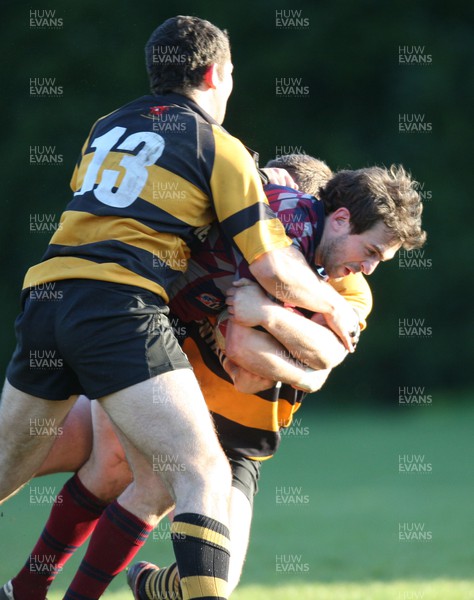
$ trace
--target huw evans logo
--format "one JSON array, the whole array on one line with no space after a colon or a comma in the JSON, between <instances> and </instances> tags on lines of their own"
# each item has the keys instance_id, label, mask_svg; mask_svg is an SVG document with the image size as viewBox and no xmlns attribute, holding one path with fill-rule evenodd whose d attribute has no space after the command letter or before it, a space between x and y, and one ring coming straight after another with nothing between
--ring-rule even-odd
<instances>
[{"instance_id":1,"label":"huw evans logo","mask_svg":"<svg viewBox=\"0 0 474 600\"><path fill-rule=\"evenodd\" d=\"M281 212L279 218L283 225L287 234L293 237L301 237L307 228L310 235L311 226L310 223L304 222L302 214L289 213Z\"/></svg>"},{"instance_id":2,"label":"huw evans logo","mask_svg":"<svg viewBox=\"0 0 474 600\"><path fill-rule=\"evenodd\" d=\"M310 498L308 494L303 494L303 487L293 486L277 486L275 489L275 498L276 504L281 505L296 505L309 504Z\"/></svg>"},{"instance_id":3,"label":"huw evans logo","mask_svg":"<svg viewBox=\"0 0 474 600\"><path fill-rule=\"evenodd\" d=\"M180 182L177 181L173 182L153 182L152 194L153 200L157 201L162 200L171 201L181 200L179 201L185 200L187 196L186 191L180 188Z\"/></svg>"},{"instance_id":4,"label":"huw evans logo","mask_svg":"<svg viewBox=\"0 0 474 600\"><path fill-rule=\"evenodd\" d=\"M286 554L281 555L275 555L275 569L277 573L306 573L310 571L310 567L308 563L303 562L303 558L302 555Z\"/></svg>"},{"instance_id":5,"label":"huw evans logo","mask_svg":"<svg viewBox=\"0 0 474 600\"><path fill-rule=\"evenodd\" d=\"M283 282L276 282L275 287L275 297L282 303L286 302L291 304L295 298L295 292L293 287Z\"/></svg>"},{"instance_id":6,"label":"huw evans logo","mask_svg":"<svg viewBox=\"0 0 474 600\"><path fill-rule=\"evenodd\" d=\"M152 114L153 125L152 125L153 131L161 133L164 132L185 132L187 128L186 126L186 122L183 121L181 115L177 114L171 114L166 112L159 115Z\"/></svg>"},{"instance_id":7,"label":"huw evans logo","mask_svg":"<svg viewBox=\"0 0 474 600\"><path fill-rule=\"evenodd\" d=\"M30 504L53 504L60 505L63 503L63 499L61 495L57 495L56 488L53 486L49 487L41 486L34 486L30 488Z\"/></svg>"},{"instance_id":8,"label":"huw evans logo","mask_svg":"<svg viewBox=\"0 0 474 600\"><path fill-rule=\"evenodd\" d=\"M41 554L36 555L30 555L28 562L28 569L30 573L40 575L55 575L63 571L61 566L57 564L57 557L55 554L49 555Z\"/></svg>"},{"instance_id":9,"label":"huw evans logo","mask_svg":"<svg viewBox=\"0 0 474 600\"><path fill-rule=\"evenodd\" d=\"M427 66L432 64L432 55L427 53L425 46L404 45L398 47L399 64L404 65Z\"/></svg>"},{"instance_id":10,"label":"huw evans logo","mask_svg":"<svg viewBox=\"0 0 474 600\"><path fill-rule=\"evenodd\" d=\"M56 282L48 282L46 283L42 283L36 284L31 286L29 290L29 296L31 300L42 301L59 301L63 299L63 291L56 289Z\"/></svg>"},{"instance_id":11,"label":"huw evans logo","mask_svg":"<svg viewBox=\"0 0 474 600\"><path fill-rule=\"evenodd\" d=\"M275 350L275 355L288 363L297 367L308 366L307 361L303 352L294 350L291 354L287 349Z\"/></svg>"},{"instance_id":12,"label":"huw evans logo","mask_svg":"<svg viewBox=\"0 0 474 600\"><path fill-rule=\"evenodd\" d=\"M302 9L295 10L297 9L281 10L276 9L275 12L275 24L276 28L285 29L308 29L310 25L310 20L308 17L304 17Z\"/></svg>"},{"instance_id":13,"label":"huw evans logo","mask_svg":"<svg viewBox=\"0 0 474 600\"><path fill-rule=\"evenodd\" d=\"M425 523L399 523L398 537L399 541L407 542L412 541L432 541L433 536L432 532L427 530Z\"/></svg>"},{"instance_id":14,"label":"huw evans logo","mask_svg":"<svg viewBox=\"0 0 474 600\"><path fill-rule=\"evenodd\" d=\"M421 249L408 250L400 249L398 256L398 263L400 268L411 270L416 269L428 269L432 268L432 259L425 256L425 250Z\"/></svg>"},{"instance_id":15,"label":"huw evans logo","mask_svg":"<svg viewBox=\"0 0 474 600\"><path fill-rule=\"evenodd\" d=\"M62 225L55 214L39 213L34 214L30 214L29 223L29 231L33 233L54 233L57 229L62 229Z\"/></svg>"},{"instance_id":16,"label":"huw evans logo","mask_svg":"<svg viewBox=\"0 0 474 600\"><path fill-rule=\"evenodd\" d=\"M161 45L159 46L154 46L152 59L153 63L158 64L168 64L166 65L174 64L181 65L185 63L187 59L186 55L180 52L181 48L176 45Z\"/></svg>"},{"instance_id":17,"label":"huw evans logo","mask_svg":"<svg viewBox=\"0 0 474 600\"><path fill-rule=\"evenodd\" d=\"M29 147L29 165L48 165L61 166L63 163L63 155L56 152L56 146L42 146L37 145Z\"/></svg>"},{"instance_id":18,"label":"huw evans logo","mask_svg":"<svg viewBox=\"0 0 474 600\"><path fill-rule=\"evenodd\" d=\"M418 193L420 197L423 202L430 201L431 201L433 195L431 190L426 189L426 186L424 182L423 183L419 182L415 182L414 187Z\"/></svg>"},{"instance_id":19,"label":"huw evans logo","mask_svg":"<svg viewBox=\"0 0 474 600\"><path fill-rule=\"evenodd\" d=\"M302 425L302 419L295 418L288 427L285 427L285 423L283 421L279 423L280 427L280 434L285 437L306 437L310 435L310 427Z\"/></svg>"},{"instance_id":20,"label":"huw evans logo","mask_svg":"<svg viewBox=\"0 0 474 600\"><path fill-rule=\"evenodd\" d=\"M431 337L433 332L432 327L426 325L426 319L422 318L399 318L398 329L399 337L410 338L418 337L421 338L427 338Z\"/></svg>"},{"instance_id":21,"label":"huw evans logo","mask_svg":"<svg viewBox=\"0 0 474 600\"><path fill-rule=\"evenodd\" d=\"M399 473L406 474L431 474L433 469L432 468L432 463L427 462L425 455L415 454L399 454L399 460L398 467Z\"/></svg>"},{"instance_id":22,"label":"huw evans logo","mask_svg":"<svg viewBox=\"0 0 474 600\"><path fill-rule=\"evenodd\" d=\"M179 455L169 454L160 454L156 455L153 455L153 471L158 472L182 472L186 470L186 465L179 462Z\"/></svg>"},{"instance_id":23,"label":"huw evans logo","mask_svg":"<svg viewBox=\"0 0 474 600\"><path fill-rule=\"evenodd\" d=\"M303 84L303 78L291 77L284 78L275 78L275 92L277 97L296 98L307 98L310 94L309 86Z\"/></svg>"},{"instance_id":24,"label":"huw evans logo","mask_svg":"<svg viewBox=\"0 0 474 600\"><path fill-rule=\"evenodd\" d=\"M56 78L32 77L34 78L30 78L29 93L31 97L46 97L50 98L61 97L63 96L63 86L57 85Z\"/></svg>"},{"instance_id":25,"label":"huw evans logo","mask_svg":"<svg viewBox=\"0 0 474 600\"><path fill-rule=\"evenodd\" d=\"M432 395L426 393L426 386L400 386L398 389L398 399L399 405L431 405L433 400Z\"/></svg>"},{"instance_id":26,"label":"huw evans logo","mask_svg":"<svg viewBox=\"0 0 474 600\"><path fill-rule=\"evenodd\" d=\"M398 129L400 133L432 133L432 123L427 121L425 114L405 113L400 113L398 117Z\"/></svg>"},{"instance_id":27,"label":"huw evans logo","mask_svg":"<svg viewBox=\"0 0 474 600\"><path fill-rule=\"evenodd\" d=\"M153 529L152 539L156 541L168 540L177 539L182 540L186 539L186 535L182 533L171 533L171 522L167 519L162 519L157 526ZM172 600L168 597L167 595L167 600ZM183 598L179 595L179 599Z\"/></svg>"},{"instance_id":28,"label":"huw evans logo","mask_svg":"<svg viewBox=\"0 0 474 600\"><path fill-rule=\"evenodd\" d=\"M60 436L63 432L63 428L60 426L58 426L55 418L38 418L30 418L29 423L30 427L29 432L30 436Z\"/></svg>"},{"instance_id":29,"label":"huw evans logo","mask_svg":"<svg viewBox=\"0 0 474 600\"><path fill-rule=\"evenodd\" d=\"M63 27L63 18L56 16L56 10L48 9L40 10L42 9L30 9L29 14L29 22L30 28L43 29L59 29Z\"/></svg>"},{"instance_id":30,"label":"huw evans logo","mask_svg":"<svg viewBox=\"0 0 474 600\"><path fill-rule=\"evenodd\" d=\"M289 146L283 145L275 146L275 157L278 158L288 155L293 154L307 154L302 146L288 145Z\"/></svg>"},{"instance_id":31,"label":"huw evans logo","mask_svg":"<svg viewBox=\"0 0 474 600\"><path fill-rule=\"evenodd\" d=\"M151 256L153 256L152 260L153 268L157 268L161 269L165 265L166 265L175 270L179 270L183 271L187 268L188 261L181 250L161 250Z\"/></svg>"},{"instance_id":32,"label":"huw evans logo","mask_svg":"<svg viewBox=\"0 0 474 600\"><path fill-rule=\"evenodd\" d=\"M29 357L29 365L30 369L48 370L53 369L62 369L64 366L64 360L57 355L55 350L30 350Z\"/></svg>"}]
</instances>

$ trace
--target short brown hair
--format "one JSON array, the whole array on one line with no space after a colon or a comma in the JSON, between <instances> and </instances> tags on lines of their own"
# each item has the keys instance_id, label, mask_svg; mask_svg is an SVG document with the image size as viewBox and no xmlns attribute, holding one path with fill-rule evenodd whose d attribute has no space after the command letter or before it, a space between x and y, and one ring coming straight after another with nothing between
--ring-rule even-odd
<instances>
[{"instance_id":1,"label":"short brown hair","mask_svg":"<svg viewBox=\"0 0 474 600\"><path fill-rule=\"evenodd\" d=\"M324 202L326 214L332 213L342 206L350 211L351 234L359 234L369 229L381 220L393 234L393 238L401 243L405 249L412 249L421 247L426 239L426 232L421 229L421 218L423 206L419 195L416 189L417 184L405 170L402 166L392 165L389 169L378 167L370 167L352 171L344 170L337 173L320 192L320 199Z\"/></svg>"},{"instance_id":2,"label":"short brown hair","mask_svg":"<svg viewBox=\"0 0 474 600\"><path fill-rule=\"evenodd\" d=\"M202 83L205 72L215 62L218 66L218 73L222 78L224 62L230 61L230 45L227 32L220 29L208 21L196 17L180 15L167 20L155 29L151 35L145 47L146 66L149 78L151 90L154 94L162 94L172 92L185 92L197 87Z\"/></svg>"},{"instance_id":3,"label":"short brown hair","mask_svg":"<svg viewBox=\"0 0 474 600\"><path fill-rule=\"evenodd\" d=\"M320 188L325 186L333 175L331 170L324 161L305 154L295 154L284 155L268 162L266 167L276 167L286 169L290 174L298 185L301 191L314 196L318 196Z\"/></svg>"}]
</instances>

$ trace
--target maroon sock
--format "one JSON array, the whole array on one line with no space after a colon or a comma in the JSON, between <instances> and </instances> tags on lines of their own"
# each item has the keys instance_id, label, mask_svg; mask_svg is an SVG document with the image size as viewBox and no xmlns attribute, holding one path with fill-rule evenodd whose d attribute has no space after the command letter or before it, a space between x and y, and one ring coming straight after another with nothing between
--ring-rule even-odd
<instances>
[{"instance_id":1,"label":"maroon sock","mask_svg":"<svg viewBox=\"0 0 474 600\"><path fill-rule=\"evenodd\" d=\"M44 600L48 589L57 574L72 555L87 539L93 530L106 505L85 488L76 474L63 487L56 499L45 527L25 565L19 573L12 581L15 600Z\"/></svg>"},{"instance_id":2,"label":"maroon sock","mask_svg":"<svg viewBox=\"0 0 474 600\"><path fill-rule=\"evenodd\" d=\"M116 575L126 567L146 541L153 527L126 510L115 501L108 506L99 521L92 536L85 556L63 600L95 600L101 596L115 575Z\"/></svg>"}]
</instances>

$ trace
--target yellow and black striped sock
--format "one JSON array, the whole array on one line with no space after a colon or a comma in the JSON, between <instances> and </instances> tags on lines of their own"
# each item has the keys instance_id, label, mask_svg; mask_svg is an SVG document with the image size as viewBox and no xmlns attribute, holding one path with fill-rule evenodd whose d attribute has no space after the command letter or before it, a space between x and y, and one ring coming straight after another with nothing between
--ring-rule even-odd
<instances>
[{"instance_id":1,"label":"yellow and black striped sock","mask_svg":"<svg viewBox=\"0 0 474 600\"><path fill-rule=\"evenodd\" d=\"M139 598L146 598L150 600L182 600L180 581L176 563L174 563L168 567L154 571L143 579L140 583L139 588Z\"/></svg>"},{"instance_id":2,"label":"yellow and black striped sock","mask_svg":"<svg viewBox=\"0 0 474 600\"><path fill-rule=\"evenodd\" d=\"M183 600L228 600L227 587L230 551L229 529L223 524L203 515L192 513L183 513L176 516L171 527L174 550L178 566Z\"/></svg>"}]
</instances>

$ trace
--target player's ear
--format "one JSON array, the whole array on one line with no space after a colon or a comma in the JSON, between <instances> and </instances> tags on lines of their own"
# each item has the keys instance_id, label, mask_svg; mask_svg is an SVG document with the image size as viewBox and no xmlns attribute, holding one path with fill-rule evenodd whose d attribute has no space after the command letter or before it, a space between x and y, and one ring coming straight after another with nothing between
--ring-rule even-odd
<instances>
[{"instance_id":1,"label":"player's ear","mask_svg":"<svg viewBox=\"0 0 474 600\"><path fill-rule=\"evenodd\" d=\"M338 233L342 233L350 230L350 211L345 207L341 207L337 209L337 210L330 214L331 222L333 227Z\"/></svg>"},{"instance_id":2,"label":"player's ear","mask_svg":"<svg viewBox=\"0 0 474 600\"><path fill-rule=\"evenodd\" d=\"M204 74L203 78L203 82L207 85L208 88L215 89L219 81L218 66L215 62L214 64L210 65Z\"/></svg>"}]
</instances>

